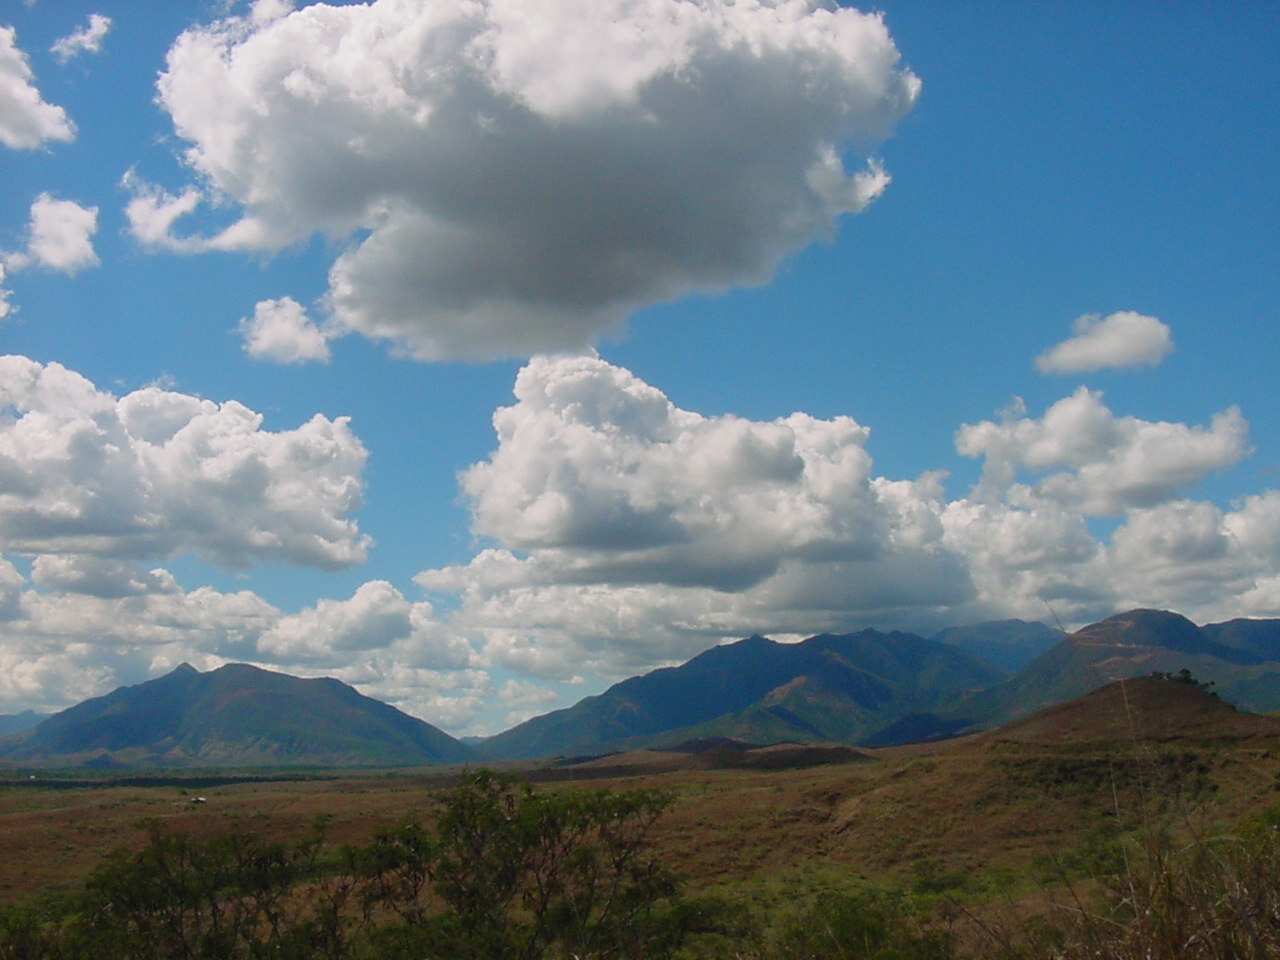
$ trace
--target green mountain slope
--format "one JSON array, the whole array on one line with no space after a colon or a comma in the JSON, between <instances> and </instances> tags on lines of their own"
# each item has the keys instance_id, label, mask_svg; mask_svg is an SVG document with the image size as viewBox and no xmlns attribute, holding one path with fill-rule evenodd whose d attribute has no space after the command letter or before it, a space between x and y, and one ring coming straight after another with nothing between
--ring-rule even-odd
<instances>
[{"instance_id":1,"label":"green mountain slope","mask_svg":"<svg viewBox=\"0 0 1280 960\"><path fill-rule=\"evenodd\" d=\"M1188 669L1198 680L1214 682L1214 690L1225 700L1245 710L1264 712L1280 709L1280 663L1269 640L1277 632L1264 626L1255 629L1248 624L1265 624L1269 621L1237 621L1231 630L1220 624L1202 628L1176 613L1153 610L1134 610L1102 620L1071 634L1016 675L979 695L968 697L946 715L952 719L963 718L974 728L1006 723L1052 705L1075 699L1113 680Z\"/></svg>"},{"instance_id":2,"label":"green mountain slope","mask_svg":"<svg viewBox=\"0 0 1280 960\"><path fill-rule=\"evenodd\" d=\"M0 758L22 764L155 766L160 765L274 766L281 765L410 765L463 762L474 757L470 750L443 732L332 679L300 679L242 664L231 664L204 674L185 664L163 677L88 700L0 743Z\"/></svg>"},{"instance_id":3,"label":"green mountain slope","mask_svg":"<svg viewBox=\"0 0 1280 960\"><path fill-rule=\"evenodd\" d=\"M870 630L845 636L821 635L796 644L782 644L757 636L709 650L678 667L666 668L622 682L567 709L537 717L477 745L480 752L491 758L511 759L588 754L673 743L684 739L723 736L761 744L784 740L853 742L909 713L934 708L966 691L988 686L1003 676L1001 672L955 649L914 635Z\"/></svg>"}]
</instances>

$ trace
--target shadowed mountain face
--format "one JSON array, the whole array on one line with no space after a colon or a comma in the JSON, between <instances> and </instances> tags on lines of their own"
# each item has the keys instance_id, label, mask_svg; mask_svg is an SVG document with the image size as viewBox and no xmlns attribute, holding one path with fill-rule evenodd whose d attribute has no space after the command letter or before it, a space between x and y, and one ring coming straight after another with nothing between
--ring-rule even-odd
<instances>
[{"instance_id":1,"label":"shadowed mountain face","mask_svg":"<svg viewBox=\"0 0 1280 960\"><path fill-rule=\"evenodd\" d=\"M662 746L693 738L728 737L759 743L833 741L853 742L907 714L930 710L966 691L991 685L1002 672L953 648L914 635L870 630L844 636L820 635L796 644L780 644L757 636L706 651L679 667L663 669L622 682L571 707L532 719L479 745L485 756L506 759L597 753L642 746Z\"/></svg>"},{"instance_id":2,"label":"shadowed mountain face","mask_svg":"<svg viewBox=\"0 0 1280 960\"><path fill-rule=\"evenodd\" d=\"M467 761L472 751L436 728L369 697L334 679L300 679L236 663L204 674L185 664L166 676L81 703L3 742L0 757L15 763L53 765L136 766L199 765L219 766L336 765L415 765Z\"/></svg>"},{"instance_id":3,"label":"shadowed mountain face","mask_svg":"<svg viewBox=\"0 0 1280 960\"><path fill-rule=\"evenodd\" d=\"M16 714L0 715L0 736L17 733L35 726L50 715L42 714L29 710Z\"/></svg>"},{"instance_id":4,"label":"shadowed mountain face","mask_svg":"<svg viewBox=\"0 0 1280 960\"><path fill-rule=\"evenodd\" d=\"M1063 639L1063 632L1038 622L1010 619L949 628L933 636L935 641L949 645L1009 673L1017 672Z\"/></svg>"}]
</instances>

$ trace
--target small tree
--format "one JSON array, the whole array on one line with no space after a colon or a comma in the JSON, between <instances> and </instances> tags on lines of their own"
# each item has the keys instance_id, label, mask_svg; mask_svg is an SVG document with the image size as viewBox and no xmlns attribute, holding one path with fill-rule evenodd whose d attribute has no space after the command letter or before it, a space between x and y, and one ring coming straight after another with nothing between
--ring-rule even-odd
<instances>
[{"instance_id":1,"label":"small tree","mask_svg":"<svg viewBox=\"0 0 1280 960\"><path fill-rule=\"evenodd\" d=\"M1195 689L1208 692L1215 685L1215 681L1199 681L1192 673L1190 669L1183 667L1177 673L1156 671L1152 673L1152 676L1171 682L1193 687Z\"/></svg>"},{"instance_id":2,"label":"small tree","mask_svg":"<svg viewBox=\"0 0 1280 960\"><path fill-rule=\"evenodd\" d=\"M364 852L366 908L393 912L404 921L397 929L383 929L383 949L467 960L536 960L552 951L583 958L659 957L675 945L670 926L657 921L657 910L678 893L676 878L648 855L645 839L654 821L669 804L669 797L652 791L535 793L531 787L482 772L470 776L443 798L429 833L414 823L380 834Z\"/></svg>"}]
</instances>

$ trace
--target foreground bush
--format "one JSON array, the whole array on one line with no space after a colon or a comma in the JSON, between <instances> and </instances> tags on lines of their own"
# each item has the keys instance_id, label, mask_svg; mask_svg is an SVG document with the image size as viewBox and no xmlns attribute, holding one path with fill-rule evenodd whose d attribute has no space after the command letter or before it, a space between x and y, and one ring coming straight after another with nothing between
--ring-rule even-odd
<instances>
[{"instance_id":1,"label":"foreground bush","mask_svg":"<svg viewBox=\"0 0 1280 960\"><path fill-rule=\"evenodd\" d=\"M58 915L11 914L0 920L0 960L299 960L377 957L452 960L536 960L549 956L631 960L670 956L679 940L676 880L649 856L645 835L669 801L653 791L534 793L531 788L479 772L442 797L429 824L411 823L382 833L364 847L329 848L319 833L289 845L246 833L199 841L151 828L147 844L139 851L118 851L93 873L77 900Z\"/></svg>"},{"instance_id":2,"label":"foreground bush","mask_svg":"<svg viewBox=\"0 0 1280 960\"><path fill-rule=\"evenodd\" d=\"M1070 912L1073 918L1056 933L1061 945L1056 954L1066 960L1097 958L1116 960L1264 960L1280 957L1280 842L1276 817L1269 816L1236 832L1177 840L1167 832L1157 831L1122 848L1122 868L1096 878L1101 886L1100 902L1082 903Z\"/></svg>"}]
</instances>

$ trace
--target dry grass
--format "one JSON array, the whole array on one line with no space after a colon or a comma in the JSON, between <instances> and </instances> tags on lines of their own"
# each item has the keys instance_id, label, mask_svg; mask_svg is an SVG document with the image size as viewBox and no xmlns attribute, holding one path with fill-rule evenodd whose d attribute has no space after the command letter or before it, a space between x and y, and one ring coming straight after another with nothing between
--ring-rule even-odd
<instances>
[{"instance_id":1,"label":"dry grass","mask_svg":"<svg viewBox=\"0 0 1280 960\"><path fill-rule=\"evenodd\" d=\"M1159 862L1142 842L1148 824L1175 822L1172 850L1186 850L1191 835L1216 836L1221 825L1240 823L1280 801L1280 734L1276 723L1234 718L1196 701L1184 715L1192 720L1180 734L1178 709L1145 689L1091 699L1084 715L1061 710L1003 731L941 744L872 752L874 760L794 769L667 769L635 762L623 770L602 763L589 770L532 771L548 790L573 789L581 773L596 787L657 787L674 793L675 803L657 824L652 837L661 858L687 876L689 892L711 891L773 910L794 909L798 896L843 895L864 882L910 891L938 922L951 924L962 953L995 957L1002 936L1025 956L1052 956L1047 947L1013 943L1008 931L1035 932L1027 917L1041 916L1061 933L1074 921L1077 946L1126 917L1127 929L1140 930L1142 889L1200 898L1203 917L1230 917L1231 897L1250 910L1235 846L1212 847L1223 866L1214 900L1207 884L1159 887L1159 873L1139 874L1137 866ZM256 782L203 788L207 804L189 804L191 792L171 787L96 787L57 791L24 784L0 786L0 897L7 903L31 902L72 887L113 848L141 843L140 820L156 819L167 829L202 837L245 828L279 838L299 837L323 817L334 843L364 843L380 829L421 813L430 793L448 781L438 770L301 782ZM1067 853L1092 850L1102 839L1128 837L1135 869L1101 906L1091 898L1103 891ZM1123 958L1137 954L1095 944L1095 956ZM1059 956L1086 956L1084 945L1075 953L1060 945ZM1178 960L1200 956L1184 943ZM1164 860L1171 869L1191 858Z\"/></svg>"}]
</instances>

